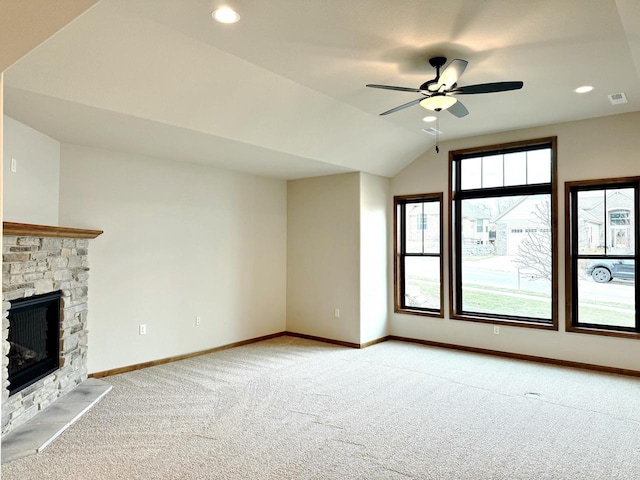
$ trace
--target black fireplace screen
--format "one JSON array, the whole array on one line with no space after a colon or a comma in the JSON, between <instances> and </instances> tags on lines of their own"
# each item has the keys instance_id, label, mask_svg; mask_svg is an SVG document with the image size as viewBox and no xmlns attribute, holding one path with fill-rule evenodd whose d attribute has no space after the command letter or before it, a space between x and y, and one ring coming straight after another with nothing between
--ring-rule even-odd
<instances>
[{"instance_id":1,"label":"black fireplace screen","mask_svg":"<svg viewBox=\"0 0 640 480\"><path fill-rule=\"evenodd\" d=\"M9 339L10 345L8 371L10 385L9 389L10 395L19 391L59 368L60 301L61 291L12 301L9 313Z\"/></svg>"}]
</instances>

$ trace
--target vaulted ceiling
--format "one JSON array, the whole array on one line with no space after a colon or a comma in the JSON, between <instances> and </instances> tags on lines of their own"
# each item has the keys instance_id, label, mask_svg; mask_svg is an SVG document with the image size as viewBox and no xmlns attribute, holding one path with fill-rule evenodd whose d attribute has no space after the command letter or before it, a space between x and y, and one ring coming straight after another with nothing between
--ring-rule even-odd
<instances>
[{"instance_id":1,"label":"vaulted ceiling","mask_svg":"<svg viewBox=\"0 0 640 480\"><path fill-rule=\"evenodd\" d=\"M524 81L523 90L459 97L471 113L462 119L440 111L438 125L443 140L640 110L640 11L637 0L483 0L451 0L444 2L417 0L229 0L242 17L237 25L216 24L209 14L217 5L213 0L103 0L5 72L5 113L61 141L178 160L203 163L277 178L288 179L359 170L390 177L434 145L435 138L421 130L432 125L421 120L428 112L418 105L381 118L379 113L414 99L418 94L364 88L369 83L415 87L436 76L427 59L439 55L470 62L458 85L514 80ZM608 94L625 93L627 104L611 105ZM581 85L593 85L594 91L579 95L572 90Z\"/></svg>"}]
</instances>

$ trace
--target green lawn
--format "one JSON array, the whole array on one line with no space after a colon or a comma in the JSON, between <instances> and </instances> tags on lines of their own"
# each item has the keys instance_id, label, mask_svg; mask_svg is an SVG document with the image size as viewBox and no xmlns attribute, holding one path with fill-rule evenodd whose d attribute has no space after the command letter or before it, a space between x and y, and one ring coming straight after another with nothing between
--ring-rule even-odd
<instances>
[{"instance_id":1,"label":"green lawn","mask_svg":"<svg viewBox=\"0 0 640 480\"><path fill-rule=\"evenodd\" d=\"M551 319L551 298L543 293L515 290L487 286L480 284L467 284L463 291L463 311L486 314L507 315L523 317L547 319ZM624 326L633 326L635 321L635 313L632 305L622 305L618 302L612 302L598 301L598 306L581 306L579 312L580 321L584 323L604 324ZM419 288L419 297L426 300L436 308L440 297L439 282L422 277L415 276L408 279L408 284Z\"/></svg>"},{"instance_id":2,"label":"green lawn","mask_svg":"<svg viewBox=\"0 0 640 480\"><path fill-rule=\"evenodd\" d=\"M590 306L580 306L578 310L578 318L580 323L587 323L601 325L609 325L629 327L635 326L635 311L632 309L624 312L608 310L609 309ZM617 308L621 307L618 303Z\"/></svg>"},{"instance_id":3,"label":"green lawn","mask_svg":"<svg viewBox=\"0 0 640 480\"><path fill-rule=\"evenodd\" d=\"M494 314L547 319L551 319L551 299L538 293L528 292L524 295L521 291L513 290L511 291L493 288L489 289L485 286L473 286L479 290L468 288L463 289L463 310L466 312L474 312L486 314Z\"/></svg>"}]
</instances>

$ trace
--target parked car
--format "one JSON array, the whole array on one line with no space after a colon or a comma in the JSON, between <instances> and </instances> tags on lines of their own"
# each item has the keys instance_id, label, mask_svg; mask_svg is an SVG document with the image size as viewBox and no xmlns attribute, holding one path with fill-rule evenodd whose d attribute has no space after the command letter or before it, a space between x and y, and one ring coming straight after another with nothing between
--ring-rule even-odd
<instances>
[{"instance_id":1,"label":"parked car","mask_svg":"<svg viewBox=\"0 0 640 480\"><path fill-rule=\"evenodd\" d=\"M610 282L613 278L628 280L635 280L635 261L628 259L598 259L598 260L589 260L586 265L586 273L591 276L594 281L600 283L605 283Z\"/></svg>"}]
</instances>

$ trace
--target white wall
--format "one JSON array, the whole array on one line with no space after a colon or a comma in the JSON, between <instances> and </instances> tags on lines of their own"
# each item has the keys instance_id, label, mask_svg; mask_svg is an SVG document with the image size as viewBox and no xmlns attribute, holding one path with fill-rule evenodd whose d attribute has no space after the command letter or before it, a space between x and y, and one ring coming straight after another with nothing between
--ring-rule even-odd
<instances>
[{"instance_id":1,"label":"white wall","mask_svg":"<svg viewBox=\"0 0 640 480\"><path fill-rule=\"evenodd\" d=\"M453 150L551 136L558 136L559 252L559 331L546 331L527 328L502 326L499 335L493 335L493 325L448 319L436 319L391 313L391 334L395 335L448 343L620 368L640 370L640 341L636 340L565 332L564 224L564 181L640 175L640 113L628 114L554 125L451 141L440 144L440 155L431 150L420 157L391 180L391 195L438 192L445 192L445 203L448 197L448 151ZM448 261L447 249L448 235L445 231L445 267ZM393 299L393 283L389 282L388 297ZM445 299L448 298L448 284L445 277ZM445 217L449 213L445 207Z\"/></svg>"},{"instance_id":2,"label":"white wall","mask_svg":"<svg viewBox=\"0 0 640 480\"><path fill-rule=\"evenodd\" d=\"M3 138L4 122L3 108L4 92L4 75L2 71L0 71L0 229L1 231L2 222L4 221L3 212L3 204L4 188L3 184L4 180L3 163L4 137ZM2 244L2 238L0 235L0 247Z\"/></svg>"},{"instance_id":3,"label":"white wall","mask_svg":"<svg viewBox=\"0 0 640 480\"><path fill-rule=\"evenodd\" d=\"M3 221L58 226L58 207L60 164L60 142L36 130L4 115L3 178L3 191L4 202ZM16 159L16 172L10 172L12 158Z\"/></svg>"},{"instance_id":4,"label":"white wall","mask_svg":"<svg viewBox=\"0 0 640 480\"><path fill-rule=\"evenodd\" d=\"M60 199L60 223L65 226L105 230L103 234L90 242L89 259L91 269L89 283L89 372L95 372L202 350L285 330L286 260L286 183L187 163L179 163L121 153L62 144ZM148 333L142 336L138 334L139 324L146 324ZM195 325L196 316L203 318L200 326Z\"/></svg>"},{"instance_id":5,"label":"white wall","mask_svg":"<svg viewBox=\"0 0 640 480\"><path fill-rule=\"evenodd\" d=\"M287 214L287 240L288 244L287 267L287 330L294 332L353 343L360 343L360 262L359 193L360 173L349 173L290 181L288 183ZM335 308L340 309L340 318L334 318Z\"/></svg>"},{"instance_id":6,"label":"white wall","mask_svg":"<svg viewBox=\"0 0 640 480\"><path fill-rule=\"evenodd\" d=\"M360 343L365 343L387 336L387 319L388 313L387 290L389 240L390 242L389 230L393 228L389 205L389 179L365 173L360 173L360 321Z\"/></svg>"}]
</instances>

